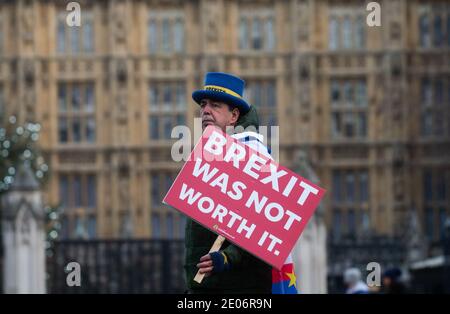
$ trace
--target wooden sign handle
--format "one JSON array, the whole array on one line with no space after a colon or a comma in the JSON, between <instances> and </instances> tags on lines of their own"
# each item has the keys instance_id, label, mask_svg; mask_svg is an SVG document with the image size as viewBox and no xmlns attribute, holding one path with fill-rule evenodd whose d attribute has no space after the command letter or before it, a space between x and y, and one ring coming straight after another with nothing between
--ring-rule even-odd
<instances>
[{"instance_id":1,"label":"wooden sign handle","mask_svg":"<svg viewBox=\"0 0 450 314\"><path fill-rule=\"evenodd\" d=\"M218 251L221 247L225 240L225 238L224 237L219 235L216 239L211 248L209 251L209 253ZM200 284L205 276L205 275L203 272L201 275L200 270L199 270L194 278L194 281Z\"/></svg>"}]
</instances>

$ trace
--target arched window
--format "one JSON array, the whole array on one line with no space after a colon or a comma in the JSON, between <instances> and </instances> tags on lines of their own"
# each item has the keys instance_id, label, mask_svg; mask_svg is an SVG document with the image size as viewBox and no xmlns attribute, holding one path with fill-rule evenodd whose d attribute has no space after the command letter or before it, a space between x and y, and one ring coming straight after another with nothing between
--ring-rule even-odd
<instances>
[{"instance_id":1,"label":"arched window","mask_svg":"<svg viewBox=\"0 0 450 314\"><path fill-rule=\"evenodd\" d=\"M436 15L434 19L434 28L433 33L434 37L433 42L434 46L438 47L442 46L444 37L443 34L443 26L442 19L440 15Z\"/></svg>"},{"instance_id":2,"label":"arched window","mask_svg":"<svg viewBox=\"0 0 450 314\"><path fill-rule=\"evenodd\" d=\"M420 46L425 48L430 46L430 37L429 22L429 18L427 14L423 14L420 18L419 24L420 44Z\"/></svg>"},{"instance_id":3,"label":"arched window","mask_svg":"<svg viewBox=\"0 0 450 314\"><path fill-rule=\"evenodd\" d=\"M339 23L337 19L338 18L332 17L329 22L329 49L332 50L337 50L339 47Z\"/></svg>"},{"instance_id":4,"label":"arched window","mask_svg":"<svg viewBox=\"0 0 450 314\"><path fill-rule=\"evenodd\" d=\"M346 16L344 19L343 24L343 48L346 49L351 49L352 47L352 25L350 17Z\"/></svg>"}]
</instances>

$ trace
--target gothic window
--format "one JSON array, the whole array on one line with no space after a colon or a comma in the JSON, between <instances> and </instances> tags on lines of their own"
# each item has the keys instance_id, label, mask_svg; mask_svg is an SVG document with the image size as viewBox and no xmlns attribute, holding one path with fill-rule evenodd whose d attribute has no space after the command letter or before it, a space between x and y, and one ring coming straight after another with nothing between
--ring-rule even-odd
<instances>
[{"instance_id":1,"label":"gothic window","mask_svg":"<svg viewBox=\"0 0 450 314\"><path fill-rule=\"evenodd\" d=\"M274 20L272 17L265 19L265 29L264 33L267 37L266 38L265 45L267 50L270 51L274 50L275 46L275 37L274 24Z\"/></svg>"},{"instance_id":2,"label":"gothic window","mask_svg":"<svg viewBox=\"0 0 450 314\"><path fill-rule=\"evenodd\" d=\"M341 235L342 231L342 214L340 209L334 209L333 213L332 222L332 230L333 238L335 239L339 239Z\"/></svg>"},{"instance_id":3,"label":"gothic window","mask_svg":"<svg viewBox=\"0 0 450 314\"><path fill-rule=\"evenodd\" d=\"M443 80L439 80L441 79L437 80L436 80L434 88L435 90L435 98L434 103L438 106L442 105L443 103Z\"/></svg>"},{"instance_id":4,"label":"gothic window","mask_svg":"<svg viewBox=\"0 0 450 314\"><path fill-rule=\"evenodd\" d=\"M68 142L69 137L68 124L68 119L66 118L59 118L58 121L58 136L59 142L63 143Z\"/></svg>"},{"instance_id":5,"label":"gothic window","mask_svg":"<svg viewBox=\"0 0 450 314\"><path fill-rule=\"evenodd\" d=\"M149 125L149 138L152 140L171 139L171 133L173 128L178 125L185 125L186 107L186 92L185 83L182 81L153 81L149 83L148 91Z\"/></svg>"},{"instance_id":6,"label":"gothic window","mask_svg":"<svg viewBox=\"0 0 450 314\"><path fill-rule=\"evenodd\" d=\"M86 130L85 131L86 141L91 143L94 142L95 142L95 133L96 135L95 126L95 118L91 117L90 117L86 119L86 127L85 125Z\"/></svg>"},{"instance_id":7,"label":"gothic window","mask_svg":"<svg viewBox=\"0 0 450 314\"><path fill-rule=\"evenodd\" d=\"M351 49L352 47L352 23L350 19L350 17L345 17L343 21L343 30L342 28L343 36L343 48L346 49Z\"/></svg>"},{"instance_id":8,"label":"gothic window","mask_svg":"<svg viewBox=\"0 0 450 314\"><path fill-rule=\"evenodd\" d=\"M359 8L354 7L344 8L340 6L331 6L330 11L328 29L328 49L332 51L341 50L364 49L366 46L366 13Z\"/></svg>"},{"instance_id":9,"label":"gothic window","mask_svg":"<svg viewBox=\"0 0 450 314\"><path fill-rule=\"evenodd\" d=\"M446 102L445 97L445 90L450 89L450 81L443 77L437 77L432 78L428 77L422 78L421 83L421 114L420 118L421 122L421 137L433 137L440 138L449 132L450 134L450 128L448 116L450 114L448 106L442 105Z\"/></svg>"},{"instance_id":10,"label":"gothic window","mask_svg":"<svg viewBox=\"0 0 450 314\"><path fill-rule=\"evenodd\" d=\"M59 111L62 112L66 112L67 110L67 105L66 96L67 98L66 91L66 84L61 84L61 82L58 86L58 101Z\"/></svg>"},{"instance_id":11,"label":"gothic window","mask_svg":"<svg viewBox=\"0 0 450 314\"><path fill-rule=\"evenodd\" d=\"M360 183L359 191L360 201L363 202L367 202L368 200L369 191L368 190L368 178L367 173L362 173L360 174L359 185Z\"/></svg>"},{"instance_id":12,"label":"gothic window","mask_svg":"<svg viewBox=\"0 0 450 314\"><path fill-rule=\"evenodd\" d=\"M436 200L439 201L445 201L447 198L447 190L448 186L447 185L446 174L443 172L438 172L440 173L436 173Z\"/></svg>"},{"instance_id":13,"label":"gothic window","mask_svg":"<svg viewBox=\"0 0 450 314\"><path fill-rule=\"evenodd\" d=\"M262 48L262 30L261 23L259 18L255 18L253 19L252 28L252 36L251 40L252 44L252 49L257 50L263 49Z\"/></svg>"},{"instance_id":14,"label":"gothic window","mask_svg":"<svg viewBox=\"0 0 450 314\"><path fill-rule=\"evenodd\" d=\"M161 186L160 177L157 173L152 173L151 178L151 194L152 206L154 207L158 207L161 205L160 186Z\"/></svg>"},{"instance_id":15,"label":"gothic window","mask_svg":"<svg viewBox=\"0 0 450 314\"><path fill-rule=\"evenodd\" d=\"M331 95L330 96L332 105L336 105L339 104L340 98L341 97L340 90L340 86L339 82L338 82L334 80L334 81L331 82L331 92L330 90Z\"/></svg>"},{"instance_id":16,"label":"gothic window","mask_svg":"<svg viewBox=\"0 0 450 314\"><path fill-rule=\"evenodd\" d=\"M81 54L79 53L88 54L94 52L94 17L92 12L88 10L83 10L80 26L69 26L66 21L67 15L67 11L64 10L58 14L56 26L56 40L57 38L56 49L58 54Z\"/></svg>"},{"instance_id":17,"label":"gothic window","mask_svg":"<svg viewBox=\"0 0 450 314\"><path fill-rule=\"evenodd\" d=\"M424 112L422 113L421 122L422 136L431 136L433 133L432 128L433 130L433 116L431 112Z\"/></svg>"},{"instance_id":18,"label":"gothic window","mask_svg":"<svg viewBox=\"0 0 450 314\"><path fill-rule=\"evenodd\" d=\"M441 207L439 210L439 235L441 239L445 236L445 232L446 232L445 228L446 228L447 212L445 208Z\"/></svg>"},{"instance_id":19,"label":"gothic window","mask_svg":"<svg viewBox=\"0 0 450 314\"><path fill-rule=\"evenodd\" d=\"M335 169L332 173L332 208L334 208L333 227L333 232L344 233L352 235L356 235L359 231L357 226L362 226L360 231L367 231L370 227L370 216L368 212L369 191L368 170L346 169ZM339 220L340 226L335 225L339 223L335 220Z\"/></svg>"},{"instance_id":20,"label":"gothic window","mask_svg":"<svg viewBox=\"0 0 450 314\"><path fill-rule=\"evenodd\" d=\"M88 223L87 229L88 237L89 239L93 239L97 237L97 220L95 215L90 215L88 218L87 225Z\"/></svg>"},{"instance_id":21,"label":"gothic window","mask_svg":"<svg viewBox=\"0 0 450 314\"><path fill-rule=\"evenodd\" d=\"M96 206L96 177L93 175L88 175L87 178L87 191L86 189L87 197L87 207L91 208L95 208Z\"/></svg>"},{"instance_id":22,"label":"gothic window","mask_svg":"<svg viewBox=\"0 0 450 314\"><path fill-rule=\"evenodd\" d=\"M348 234L354 236L356 232L356 218L355 211L352 209L351 209L347 211L348 217Z\"/></svg>"},{"instance_id":23,"label":"gothic window","mask_svg":"<svg viewBox=\"0 0 450 314\"><path fill-rule=\"evenodd\" d=\"M74 206L77 207L81 207L82 205L82 191L81 180L81 176L77 175L73 176L72 194L74 198Z\"/></svg>"},{"instance_id":24,"label":"gothic window","mask_svg":"<svg viewBox=\"0 0 450 314\"><path fill-rule=\"evenodd\" d=\"M436 15L434 18L434 25L433 36L434 34L433 42L435 47L440 47L443 43L444 36L443 33L442 17L440 15Z\"/></svg>"},{"instance_id":25,"label":"gothic window","mask_svg":"<svg viewBox=\"0 0 450 314\"><path fill-rule=\"evenodd\" d=\"M176 233L184 237L184 221L180 220L179 224L183 223L183 226L176 226L177 220L172 208L163 204L162 203L163 198L172 185L177 173L170 171L155 171L150 173L150 195L151 211L152 213L150 222L151 234L153 238L167 238L172 239L176 237Z\"/></svg>"},{"instance_id":26,"label":"gothic window","mask_svg":"<svg viewBox=\"0 0 450 314\"><path fill-rule=\"evenodd\" d=\"M425 201L432 201L433 190L432 181L432 175L430 170L427 170L429 171L424 172L423 178L424 186L424 197Z\"/></svg>"},{"instance_id":27,"label":"gothic window","mask_svg":"<svg viewBox=\"0 0 450 314\"><path fill-rule=\"evenodd\" d=\"M174 48L175 52L179 53L183 51L184 49L184 24L183 20L179 18L179 19L176 20L174 27Z\"/></svg>"},{"instance_id":28,"label":"gothic window","mask_svg":"<svg viewBox=\"0 0 450 314\"><path fill-rule=\"evenodd\" d=\"M357 128L355 132L363 138L365 138L367 135L367 114L364 112L359 112L357 115Z\"/></svg>"},{"instance_id":29,"label":"gothic window","mask_svg":"<svg viewBox=\"0 0 450 314\"><path fill-rule=\"evenodd\" d=\"M331 134L332 138L340 139L351 138L365 138L367 135L367 105L368 103L366 87L366 81L363 79L333 79L330 83L331 125Z\"/></svg>"},{"instance_id":30,"label":"gothic window","mask_svg":"<svg viewBox=\"0 0 450 314\"><path fill-rule=\"evenodd\" d=\"M249 38L248 35L248 22L246 18L242 18L240 19L239 28L239 47L241 50L248 49Z\"/></svg>"},{"instance_id":31,"label":"gothic window","mask_svg":"<svg viewBox=\"0 0 450 314\"><path fill-rule=\"evenodd\" d=\"M356 105L357 105L361 107L366 107L368 99L367 98L367 94L366 85L364 81L359 81L356 85Z\"/></svg>"},{"instance_id":32,"label":"gothic window","mask_svg":"<svg viewBox=\"0 0 450 314\"><path fill-rule=\"evenodd\" d=\"M170 43L171 39L170 36L170 23L169 19L165 18L162 21L162 49L164 53L167 53L171 51L171 47Z\"/></svg>"},{"instance_id":33,"label":"gothic window","mask_svg":"<svg viewBox=\"0 0 450 314\"><path fill-rule=\"evenodd\" d=\"M58 96L58 138L60 143L65 143L69 142L76 143L94 143L96 140L96 131L94 83L72 83L62 82L58 84L57 98Z\"/></svg>"},{"instance_id":34,"label":"gothic window","mask_svg":"<svg viewBox=\"0 0 450 314\"><path fill-rule=\"evenodd\" d=\"M271 126L277 126L278 121L277 112L277 106L276 101L277 97L276 88L276 84L275 80L257 80L247 79L246 82L246 90L244 97L248 103L257 108L260 126L267 127L267 134L264 134L265 136L270 137L272 133ZM259 129L263 132L264 128Z\"/></svg>"},{"instance_id":35,"label":"gothic window","mask_svg":"<svg viewBox=\"0 0 450 314\"><path fill-rule=\"evenodd\" d=\"M149 118L150 138L155 140L160 138L159 126L159 122L158 117L154 116L150 116Z\"/></svg>"},{"instance_id":36,"label":"gothic window","mask_svg":"<svg viewBox=\"0 0 450 314\"><path fill-rule=\"evenodd\" d=\"M420 16L419 23L419 29L420 43L421 47L429 47L430 45L430 38L429 19L428 14L425 13Z\"/></svg>"},{"instance_id":37,"label":"gothic window","mask_svg":"<svg viewBox=\"0 0 450 314\"><path fill-rule=\"evenodd\" d=\"M72 53L76 53L75 54L80 52L80 33L79 27L71 27L70 30L70 40L71 46L70 44L71 51Z\"/></svg>"},{"instance_id":38,"label":"gothic window","mask_svg":"<svg viewBox=\"0 0 450 314\"><path fill-rule=\"evenodd\" d=\"M65 27L66 23L64 19L59 19L57 25L57 49L58 53L65 53L66 51L66 32Z\"/></svg>"},{"instance_id":39,"label":"gothic window","mask_svg":"<svg viewBox=\"0 0 450 314\"><path fill-rule=\"evenodd\" d=\"M157 25L156 20L150 20L148 26L148 34L149 52L152 53L156 53L158 50L158 38Z\"/></svg>"},{"instance_id":40,"label":"gothic window","mask_svg":"<svg viewBox=\"0 0 450 314\"><path fill-rule=\"evenodd\" d=\"M88 53L90 53L94 52L94 39L93 20L91 19L87 19L83 22L82 27L83 35L82 33L83 43L83 50Z\"/></svg>"},{"instance_id":41,"label":"gothic window","mask_svg":"<svg viewBox=\"0 0 450 314\"><path fill-rule=\"evenodd\" d=\"M168 191L172 185L174 180L174 176L172 174L168 173L166 173L165 178L165 191Z\"/></svg>"},{"instance_id":42,"label":"gothic window","mask_svg":"<svg viewBox=\"0 0 450 314\"><path fill-rule=\"evenodd\" d=\"M366 22L363 16L358 16L355 22L355 48L360 49L364 48L366 45L366 31L365 33L366 27Z\"/></svg>"},{"instance_id":43,"label":"gothic window","mask_svg":"<svg viewBox=\"0 0 450 314\"><path fill-rule=\"evenodd\" d=\"M175 126L174 119L174 117L172 116L164 116L163 118L162 116L163 130L163 137L166 139L170 139L171 135L172 127Z\"/></svg>"},{"instance_id":44,"label":"gothic window","mask_svg":"<svg viewBox=\"0 0 450 314\"><path fill-rule=\"evenodd\" d=\"M431 106L432 102L432 88L431 81L427 78L423 78L422 80L421 93L422 105L426 107Z\"/></svg>"},{"instance_id":45,"label":"gothic window","mask_svg":"<svg viewBox=\"0 0 450 314\"><path fill-rule=\"evenodd\" d=\"M450 12L448 12L447 15L447 46L450 47Z\"/></svg>"},{"instance_id":46,"label":"gothic window","mask_svg":"<svg viewBox=\"0 0 450 314\"><path fill-rule=\"evenodd\" d=\"M422 173L422 189L425 220L425 230L428 237L431 241L438 240L435 236L442 236L444 231L444 225L447 218L447 213L449 209L448 194L448 182L450 182L450 169L444 168L425 168Z\"/></svg>"},{"instance_id":47,"label":"gothic window","mask_svg":"<svg viewBox=\"0 0 450 314\"><path fill-rule=\"evenodd\" d=\"M174 239L174 217L173 213L170 212L166 214L166 238L170 239Z\"/></svg>"},{"instance_id":48,"label":"gothic window","mask_svg":"<svg viewBox=\"0 0 450 314\"><path fill-rule=\"evenodd\" d=\"M72 120L72 136L73 142L81 142L81 129L80 118L76 117L75 116Z\"/></svg>"},{"instance_id":49,"label":"gothic window","mask_svg":"<svg viewBox=\"0 0 450 314\"><path fill-rule=\"evenodd\" d=\"M160 239L162 235L161 234L161 217L160 213L156 212L153 212L151 215L151 234L152 238L156 239Z\"/></svg>"},{"instance_id":50,"label":"gothic window","mask_svg":"<svg viewBox=\"0 0 450 314\"><path fill-rule=\"evenodd\" d=\"M332 50L337 50L339 47L339 22L337 18L333 17L330 18L329 27L329 49Z\"/></svg>"},{"instance_id":51,"label":"gothic window","mask_svg":"<svg viewBox=\"0 0 450 314\"><path fill-rule=\"evenodd\" d=\"M176 90L175 95L176 101L175 105L176 105L177 110L182 110L186 105L186 93L185 86L183 82L178 82L180 83L177 83L175 88Z\"/></svg>"},{"instance_id":52,"label":"gothic window","mask_svg":"<svg viewBox=\"0 0 450 314\"><path fill-rule=\"evenodd\" d=\"M68 176L66 175L60 175L59 178L59 199L62 206L65 207L69 206L69 185Z\"/></svg>"},{"instance_id":53,"label":"gothic window","mask_svg":"<svg viewBox=\"0 0 450 314\"><path fill-rule=\"evenodd\" d=\"M95 174L89 173L85 174L75 173L61 173L58 175L59 197L59 202L64 210L61 219L65 225L62 225L63 231L66 235L66 237L79 236L88 236L92 238L96 236L96 217L94 213L97 206L96 179ZM74 230L69 230L70 225L74 226Z\"/></svg>"},{"instance_id":54,"label":"gothic window","mask_svg":"<svg viewBox=\"0 0 450 314\"><path fill-rule=\"evenodd\" d=\"M85 238L86 238L86 231L85 224L85 220L83 216L77 216L75 219L75 223L74 238L80 239Z\"/></svg>"},{"instance_id":55,"label":"gothic window","mask_svg":"<svg viewBox=\"0 0 450 314\"><path fill-rule=\"evenodd\" d=\"M370 229L370 216L368 212L369 211L364 211L361 213L362 231L364 232L368 232Z\"/></svg>"},{"instance_id":56,"label":"gothic window","mask_svg":"<svg viewBox=\"0 0 450 314\"><path fill-rule=\"evenodd\" d=\"M332 181L333 189L333 201L336 202L340 202L343 200L343 196L342 189L343 191L342 180L342 174L340 171L336 171L334 172L333 173L333 183Z\"/></svg>"},{"instance_id":57,"label":"gothic window","mask_svg":"<svg viewBox=\"0 0 450 314\"><path fill-rule=\"evenodd\" d=\"M346 174L346 180L345 185L347 201L350 203L354 203L355 199L355 181L354 174L350 172Z\"/></svg>"},{"instance_id":58,"label":"gothic window","mask_svg":"<svg viewBox=\"0 0 450 314\"><path fill-rule=\"evenodd\" d=\"M276 45L275 28L275 19L272 11L255 9L251 11L245 10L242 11L239 16L239 24L238 45L240 50L269 51L273 51Z\"/></svg>"},{"instance_id":59,"label":"gothic window","mask_svg":"<svg viewBox=\"0 0 450 314\"><path fill-rule=\"evenodd\" d=\"M344 83L344 94L345 100L344 98L345 104L343 105L348 105L350 106L354 104L354 90L355 84L351 84L353 83L350 81L348 81Z\"/></svg>"},{"instance_id":60,"label":"gothic window","mask_svg":"<svg viewBox=\"0 0 450 314\"><path fill-rule=\"evenodd\" d=\"M69 218L65 216L64 215L61 219L61 225L60 234L59 234L61 239L68 239L70 234L70 231Z\"/></svg>"},{"instance_id":61,"label":"gothic window","mask_svg":"<svg viewBox=\"0 0 450 314\"><path fill-rule=\"evenodd\" d=\"M148 50L150 54L160 53L164 54L181 53L185 50L185 26L184 15L182 11L174 10L152 10L149 14L147 29Z\"/></svg>"},{"instance_id":62,"label":"gothic window","mask_svg":"<svg viewBox=\"0 0 450 314\"><path fill-rule=\"evenodd\" d=\"M426 235L429 240L433 240L434 238L434 213L433 208L431 208L427 207L425 210L425 216L426 214L425 223L425 229Z\"/></svg>"},{"instance_id":63,"label":"gothic window","mask_svg":"<svg viewBox=\"0 0 450 314\"><path fill-rule=\"evenodd\" d=\"M438 7L434 8L429 5L423 5L419 10L420 14L418 23L419 33L419 43L420 47L425 48L438 47L450 46L450 13L447 5L447 10Z\"/></svg>"}]
</instances>

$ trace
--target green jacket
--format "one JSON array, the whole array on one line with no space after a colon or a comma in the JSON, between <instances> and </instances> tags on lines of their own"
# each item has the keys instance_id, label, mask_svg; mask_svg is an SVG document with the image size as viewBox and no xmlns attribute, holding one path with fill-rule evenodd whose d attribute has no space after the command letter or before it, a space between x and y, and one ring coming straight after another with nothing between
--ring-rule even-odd
<instances>
[{"instance_id":1,"label":"green jacket","mask_svg":"<svg viewBox=\"0 0 450 314\"><path fill-rule=\"evenodd\" d=\"M226 254L231 266L230 270L215 274L204 278L200 285L193 280L198 270L196 266L202 256L208 253L218 235L203 227L189 218L186 223L185 256L185 270L187 286L190 293L202 293L225 294L230 293L241 294L264 293L270 294L272 287L272 267L244 250L240 249L226 240L220 249ZM258 127L258 119L256 111L252 105L252 109L247 114L240 117L237 124L245 128L250 125Z\"/></svg>"}]
</instances>

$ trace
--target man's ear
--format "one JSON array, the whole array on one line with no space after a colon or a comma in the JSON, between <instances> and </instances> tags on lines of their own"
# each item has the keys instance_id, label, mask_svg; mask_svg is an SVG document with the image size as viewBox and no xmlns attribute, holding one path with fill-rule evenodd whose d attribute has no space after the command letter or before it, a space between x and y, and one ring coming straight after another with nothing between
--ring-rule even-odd
<instances>
[{"instance_id":1,"label":"man's ear","mask_svg":"<svg viewBox=\"0 0 450 314\"><path fill-rule=\"evenodd\" d=\"M238 108L233 108L231 112L232 114L232 115L231 119L230 124L235 125L239 118L240 114L240 113Z\"/></svg>"}]
</instances>

